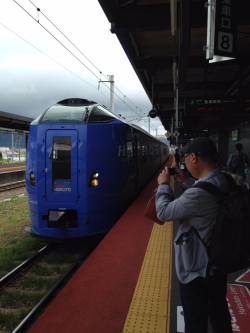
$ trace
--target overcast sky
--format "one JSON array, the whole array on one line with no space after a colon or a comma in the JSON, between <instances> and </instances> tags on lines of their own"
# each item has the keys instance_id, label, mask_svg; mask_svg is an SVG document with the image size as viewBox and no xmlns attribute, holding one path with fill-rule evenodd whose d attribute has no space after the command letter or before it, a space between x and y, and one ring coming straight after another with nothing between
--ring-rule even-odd
<instances>
[{"instance_id":1,"label":"overcast sky","mask_svg":"<svg viewBox=\"0 0 250 333\"><path fill-rule=\"evenodd\" d=\"M110 90L102 84L98 91L99 70L106 75L115 75L115 84L123 94L115 89L115 93L122 99L115 96L115 112L148 131L148 122L141 121L137 122L136 118L147 115L152 106L143 88L123 50L116 36L110 32L110 25L97 0L72 0L68 1L54 0L26 0L15 0L22 6L36 19L38 19L36 7L40 8L42 12L68 36L81 51L98 69L97 69L59 33L40 12L39 21L74 54L81 60L82 64L75 58L35 21L12 0L0 0L0 110L25 116L35 118L40 114L50 105L66 98L75 97L89 99L100 103L110 108ZM158 118L151 119L151 134L155 135L158 129L157 135L162 135L166 132ZM102 76L102 81L107 79ZM87 66L93 73L86 68ZM131 108L136 111L137 115Z\"/></svg>"}]
</instances>

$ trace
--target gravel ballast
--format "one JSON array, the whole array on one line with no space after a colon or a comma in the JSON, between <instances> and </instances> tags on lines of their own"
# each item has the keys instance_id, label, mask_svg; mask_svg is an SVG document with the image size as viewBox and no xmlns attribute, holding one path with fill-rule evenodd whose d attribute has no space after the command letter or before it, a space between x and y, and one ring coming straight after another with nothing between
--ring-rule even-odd
<instances>
[{"instance_id":1,"label":"gravel ballast","mask_svg":"<svg viewBox=\"0 0 250 333\"><path fill-rule=\"evenodd\" d=\"M12 196L10 195L16 195L25 194L27 193L26 188L26 186L22 186L22 187L1 192L0 193L0 202L4 200L8 199Z\"/></svg>"}]
</instances>

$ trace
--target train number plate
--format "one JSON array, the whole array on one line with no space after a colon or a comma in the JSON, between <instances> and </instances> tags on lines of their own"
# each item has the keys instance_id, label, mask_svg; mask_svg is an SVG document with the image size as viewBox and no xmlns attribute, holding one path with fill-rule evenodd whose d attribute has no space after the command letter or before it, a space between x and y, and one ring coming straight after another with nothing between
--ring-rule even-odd
<instances>
[{"instance_id":1,"label":"train number plate","mask_svg":"<svg viewBox=\"0 0 250 333\"><path fill-rule=\"evenodd\" d=\"M59 179L54 179L53 182L53 192L71 192L71 180Z\"/></svg>"}]
</instances>

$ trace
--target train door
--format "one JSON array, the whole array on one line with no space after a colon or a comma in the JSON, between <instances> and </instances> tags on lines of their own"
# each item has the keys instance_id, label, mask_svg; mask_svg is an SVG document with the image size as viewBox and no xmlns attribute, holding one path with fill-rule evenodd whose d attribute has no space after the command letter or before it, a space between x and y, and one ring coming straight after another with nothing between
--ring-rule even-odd
<instances>
[{"instance_id":1,"label":"train door","mask_svg":"<svg viewBox=\"0 0 250 333\"><path fill-rule=\"evenodd\" d=\"M78 199L77 165L78 141L78 132L75 130L48 130L46 133L46 166L45 171L46 193L46 201L53 203L75 203Z\"/></svg>"},{"instance_id":2,"label":"train door","mask_svg":"<svg viewBox=\"0 0 250 333\"><path fill-rule=\"evenodd\" d=\"M127 191L128 197L135 193L135 185L136 187L135 178L136 165L135 160L135 148L133 138L131 141L127 141L127 162L128 178Z\"/></svg>"},{"instance_id":3,"label":"train door","mask_svg":"<svg viewBox=\"0 0 250 333\"><path fill-rule=\"evenodd\" d=\"M137 193L138 189L139 173L139 165L140 161L139 150L139 142L137 137L135 137L135 143L134 141L135 147L135 190Z\"/></svg>"}]
</instances>

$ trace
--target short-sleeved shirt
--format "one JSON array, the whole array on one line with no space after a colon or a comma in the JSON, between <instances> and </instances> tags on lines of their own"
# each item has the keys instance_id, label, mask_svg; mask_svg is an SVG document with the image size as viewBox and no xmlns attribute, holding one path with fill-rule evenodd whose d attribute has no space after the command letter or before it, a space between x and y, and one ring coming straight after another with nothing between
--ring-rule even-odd
<instances>
[{"instance_id":1,"label":"short-sleeved shirt","mask_svg":"<svg viewBox=\"0 0 250 333\"><path fill-rule=\"evenodd\" d=\"M241 152L236 152L232 154L231 154L228 159L226 164L229 165L233 162L234 162L239 159L240 153L241 155L241 161L239 166L237 170L234 172L233 173L237 175L243 176L245 172L245 164L250 164L250 160L248 156L245 154Z\"/></svg>"}]
</instances>

